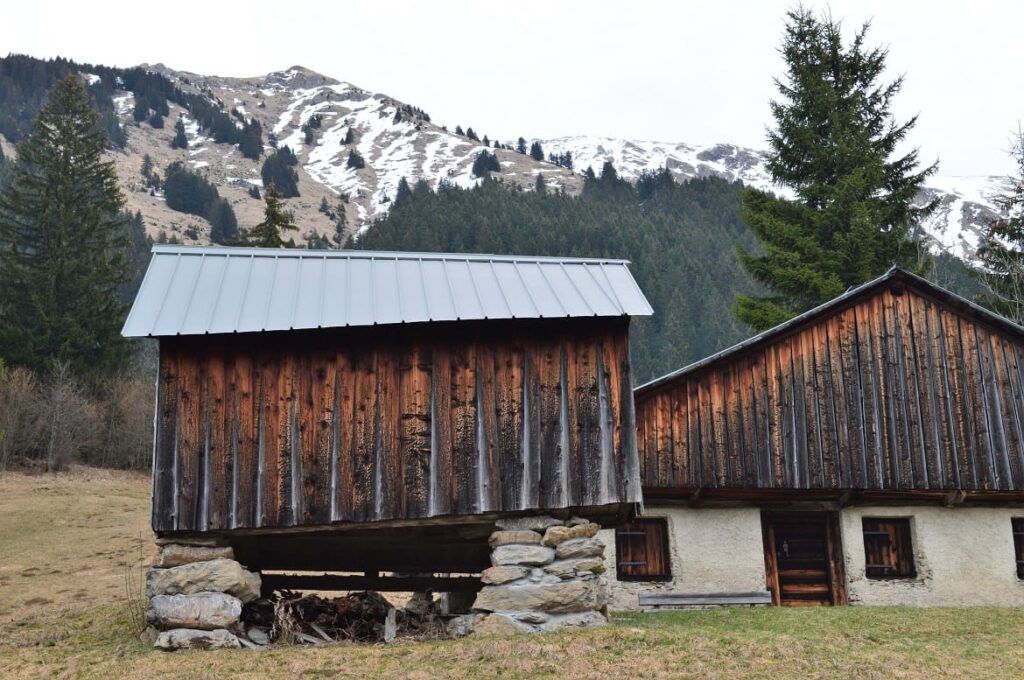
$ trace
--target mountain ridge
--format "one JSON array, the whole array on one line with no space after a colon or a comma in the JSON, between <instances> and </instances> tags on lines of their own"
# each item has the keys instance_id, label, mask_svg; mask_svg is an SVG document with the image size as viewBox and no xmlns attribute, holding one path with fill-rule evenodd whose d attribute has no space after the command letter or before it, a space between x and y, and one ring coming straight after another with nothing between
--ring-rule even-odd
<instances>
[{"instance_id":1,"label":"mountain ridge","mask_svg":"<svg viewBox=\"0 0 1024 680\"><path fill-rule=\"evenodd\" d=\"M667 168L677 181L713 175L785 195L788 190L772 185L761 150L725 143L703 145L580 135L528 140L542 145L545 161L515 151L516 140L501 140L499 149L483 143L486 137L469 129L453 131L431 120L426 112L387 94L371 91L298 65L259 76L243 77L215 76L179 71L160 63L139 65L141 69L162 75L184 91L202 96L240 121L256 119L264 132L262 157L246 159L235 145L215 142L183 106L170 102L164 128L134 120L135 93L114 87L114 109L127 138L124 148L112 153L130 210L142 212L148 233L155 238L190 243L210 242L210 225L205 218L169 209L160 191L153 191L141 172L142 158L149 155L159 175L175 160L206 177L233 209L242 227L252 226L262 219L263 202L253 197L253 187L264 190L261 167L266 155L285 145L297 156L298 196L285 200L302 231L302 239L333 237L337 244L350 234L359 234L387 212L403 177L411 184L423 179L432 189L444 184L470 188L483 180L472 173L474 160L483 151L496 154L497 166L490 174L508 184L532 191L539 175L548 189L573 194L581 190L586 167L599 174L604 163L610 160L620 176L633 181L643 173ZM930 177L917 200L922 204L937 198L937 210L921 224L921 233L935 252L945 252L972 262L986 222L999 214L995 199L1004 177ZM185 149L172 149L173 125L180 116L185 124L187 144ZM353 152L366 162L361 168L348 161ZM79 69L89 84L101 77ZM0 135L0 144L8 153L12 148ZM573 168L562 167L570 154Z\"/></svg>"}]
</instances>

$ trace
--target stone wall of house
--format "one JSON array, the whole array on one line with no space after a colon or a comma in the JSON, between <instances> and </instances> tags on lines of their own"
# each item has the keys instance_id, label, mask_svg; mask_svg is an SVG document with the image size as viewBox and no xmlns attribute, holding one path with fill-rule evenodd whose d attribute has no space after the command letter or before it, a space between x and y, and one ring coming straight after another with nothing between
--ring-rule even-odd
<instances>
[{"instance_id":1,"label":"stone wall of house","mask_svg":"<svg viewBox=\"0 0 1024 680\"><path fill-rule=\"evenodd\" d=\"M600 526L583 519L573 518L565 522L546 516L500 520L490 540L492 566L481 573L483 585L474 602L471 621L457 620L454 625L473 629L474 634L548 631L566 627L590 627L607 623L607 585L603 575L605 569L604 542L597 536Z\"/></svg>"},{"instance_id":2,"label":"stone wall of house","mask_svg":"<svg viewBox=\"0 0 1024 680\"><path fill-rule=\"evenodd\" d=\"M148 602L146 614L147 629L143 636L158 648L166 650L232 648L264 644L268 641L264 630L247 630L240 621L243 605L260 597L261 580L259 575L248 570L235 560L231 547L206 544L164 543L156 560L146 576L146 595Z\"/></svg>"},{"instance_id":3,"label":"stone wall of house","mask_svg":"<svg viewBox=\"0 0 1024 680\"><path fill-rule=\"evenodd\" d=\"M616 611L639 610L638 593L662 591L685 594L764 591L766 587L760 509L753 507L721 508L684 508L647 505L643 518L663 518L667 521L671 576L668 581L620 581L616 579L615 531L609 529L598 534L609 547L605 554L605 566L609 582L609 608Z\"/></svg>"},{"instance_id":4,"label":"stone wall of house","mask_svg":"<svg viewBox=\"0 0 1024 680\"><path fill-rule=\"evenodd\" d=\"M841 513L841 528L850 604L920 606L1024 606L1024 582L1017 578L1011 518L1024 516L1024 509L915 506L891 507L856 506L843 509ZM866 517L904 517L910 519L916 574L913 579L875 580L865 577L865 554L862 520Z\"/></svg>"}]
</instances>

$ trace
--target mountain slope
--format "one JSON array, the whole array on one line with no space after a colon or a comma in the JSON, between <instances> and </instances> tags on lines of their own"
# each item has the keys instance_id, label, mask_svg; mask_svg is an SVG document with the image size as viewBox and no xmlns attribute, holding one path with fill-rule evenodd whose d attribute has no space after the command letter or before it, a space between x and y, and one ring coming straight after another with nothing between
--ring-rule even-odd
<instances>
[{"instance_id":1,"label":"mountain slope","mask_svg":"<svg viewBox=\"0 0 1024 680\"><path fill-rule=\"evenodd\" d=\"M542 141L545 151L557 154L571 153L577 170L591 166L598 174L604 162L611 160L620 176L633 180L643 172L667 167L678 181L713 175L765 190L780 192L766 171L763 152L729 144L695 146L682 143L666 143L599 137L575 136ZM984 223L999 214L994 198L1001 190L1004 178L997 176L966 177L938 176L929 179L918 199L921 205L938 198L938 209L921 225L925 236L932 244L935 251L947 252L961 259L972 260L979 243Z\"/></svg>"},{"instance_id":2,"label":"mountain slope","mask_svg":"<svg viewBox=\"0 0 1024 680\"><path fill-rule=\"evenodd\" d=\"M158 65L145 67L162 74L183 89L200 92L245 117L257 119L267 133L266 153L287 145L298 157L299 196L286 201L304 234L308 229L327 236L335 234L335 221L318 210L325 198L333 212L342 208L350 231L361 229L386 212L403 176L411 183L423 178L434 188L441 181L468 188L482 181L470 173L477 154L487 149L481 142L450 132L430 122L422 112L398 100L297 67L256 78L223 78L180 72ZM142 155L149 154L159 170L179 159L208 178L233 207L242 226L254 225L262 218L262 202L248 195L252 186L264 187L259 173L263 160L247 160L231 145L217 144L201 131L185 110L172 104L168 124L180 115L186 117L187 150L171 150L172 123L160 130L132 120L133 96L125 91L115 98L129 141L117 160L119 173L129 193L129 208L141 210L153 235L162 230L187 242L207 240L209 227L202 218L176 213L163 206L160 195L149 196L140 172ZM579 177L564 169L510 151L491 149L499 159L502 180L532 188L537 174L543 174L549 187L574 192L582 185ZM349 167L348 156L353 150L366 161L362 169ZM308 142L303 126L315 116L319 118ZM344 142L350 129L354 141Z\"/></svg>"},{"instance_id":3,"label":"mountain slope","mask_svg":"<svg viewBox=\"0 0 1024 680\"><path fill-rule=\"evenodd\" d=\"M141 171L143 157L149 154L158 175L177 160L205 176L232 206L242 227L252 226L262 220L263 203L249 194L253 186L264 189L260 171L265 157L277 147L287 146L297 155L298 196L286 200L304 236L336 236L338 214L344 214L341 236L362 231L387 212L403 176L412 184L421 179L433 188L445 183L468 188L482 181L470 170L478 154L489 148L467 134L458 134L436 124L422 110L384 94L372 92L299 67L252 78L229 78L176 71L160 64L127 71L62 62L79 71L91 89L109 92L101 106L119 119L124 147L112 152L130 209L141 211L151 236L190 242L209 242L210 225L201 217L170 210L159 191L150 191ZM572 154L574 171L512 151L513 142L505 140L503 149L494 149L501 170L492 173L506 183L530 190L541 173L548 188L576 195L582 187L581 173L590 165L598 174L605 161L612 161L620 176L633 181L643 172L667 167L679 182L694 177L716 176L775 191L765 168L763 152L730 144L695 145L580 136L540 140L547 157ZM993 198L1002 181L1000 177L937 177L930 180L919 198L923 202L938 198L938 209L921 228L936 250L970 261L974 257L984 223L997 213ZM255 119L263 129L263 155L257 159L246 158L236 145L214 141L216 133L201 127L185 107L198 100L217 109L237 127ZM168 98L163 128L135 120L136 93L146 71L165 81L160 94L176 87L183 95ZM47 62L26 57L0 58L0 81L5 63L22 73ZM41 101L46 90L24 92L19 127L27 125L24 114ZM187 149L172 149L170 145L179 116L186 124ZM364 167L351 167L347 160L353 151L364 160ZM0 135L0 145L10 156L11 146ZM9 87L5 96L16 97L21 92Z\"/></svg>"}]
</instances>

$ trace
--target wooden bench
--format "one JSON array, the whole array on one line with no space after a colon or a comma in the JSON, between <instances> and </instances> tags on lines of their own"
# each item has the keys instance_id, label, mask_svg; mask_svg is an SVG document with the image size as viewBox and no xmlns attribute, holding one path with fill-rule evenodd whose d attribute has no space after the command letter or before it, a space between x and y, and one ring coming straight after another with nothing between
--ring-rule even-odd
<instances>
[{"instance_id":1,"label":"wooden bench","mask_svg":"<svg viewBox=\"0 0 1024 680\"><path fill-rule=\"evenodd\" d=\"M772 597L769 591L738 592L702 593L645 592L639 593L639 604L642 609L680 608L715 606L735 606L768 605L772 604Z\"/></svg>"}]
</instances>

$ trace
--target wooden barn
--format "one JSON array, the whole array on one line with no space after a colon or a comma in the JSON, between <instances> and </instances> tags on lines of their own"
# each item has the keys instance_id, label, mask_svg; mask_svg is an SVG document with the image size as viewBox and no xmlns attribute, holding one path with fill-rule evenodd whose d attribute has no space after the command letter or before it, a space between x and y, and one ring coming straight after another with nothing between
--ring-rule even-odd
<instances>
[{"instance_id":1,"label":"wooden barn","mask_svg":"<svg viewBox=\"0 0 1024 680\"><path fill-rule=\"evenodd\" d=\"M628 344L630 316L652 313L624 261L378 252L157 246L123 334L159 340L159 372L153 468L152 527L162 540L209 538L232 547L238 560L254 570L324 570L375 573L473 573L490 564L487 538L498 518L543 513L566 517L577 513L606 524L630 518L641 498Z\"/></svg>"},{"instance_id":2,"label":"wooden barn","mask_svg":"<svg viewBox=\"0 0 1024 680\"><path fill-rule=\"evenodd\" d=\"M607 557L616 577L614 604L622 608L724 604L817 604L1024 605L1024 329L906 271L895 270L771 330L638 388L635 393L641 476L646 506L644 516L621 528L614 537L616 557Z\"/></svg>"}]
</instances>

